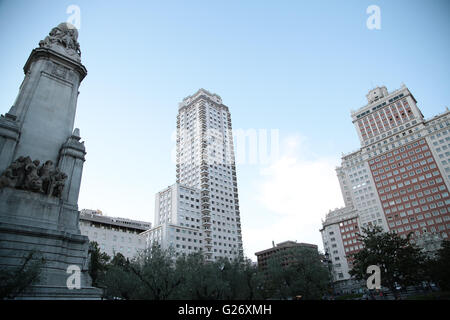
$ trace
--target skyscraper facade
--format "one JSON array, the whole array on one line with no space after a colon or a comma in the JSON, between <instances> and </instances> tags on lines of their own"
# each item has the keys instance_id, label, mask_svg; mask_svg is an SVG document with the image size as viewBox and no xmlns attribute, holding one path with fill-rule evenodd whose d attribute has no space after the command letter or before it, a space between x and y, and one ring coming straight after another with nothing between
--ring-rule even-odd
<instances>
[{"instance_id":1,"label":"skyscraper facade","mask_svg":"<svg viewBox=\"0 0 450 320\"><path fill-rule=\"evenodd\" d=\"M188 197L195 199L190 208L191 213L188 217L185 210L180 206L175 207L171 206L171 224L180 226L183 220L180 216L191 218L196 229L196 240L201 241L201 250L207 259L212 261L222 257L232 259L243 254L238 193L232 130L231 117L228 107L223 104L221 99L217 94L213 94L204 89L200 89L194 95L186 97L179 105L179 109L177 117L176 172L177 184L170 189L191 188L194 195ZM161 221L160 225L170 222L161 220L162 207L157 202L155 210L155 221ZM166 242L160 241L166 248L173 240L172 247L177 248L176 237L171 239L169 235ZM173 203L186 202L186 197L182 201L180 192L175 192L175 199ZM161 197L159 192L157 199Z\"/></svg>"},{"instance_id":2,"label":"skyscraper facade","mask_svg":"<svg viewBox=\"0 0 450 320\"><path fill-rule=\"evenodd\" d=\"M360 149L343 156L341 166L336 169L346 207L332 211L327 215L321 230L325 248L333 259L337 257L342 266L342 258L351 270L351 263L347 256L361 249L361 245L353 235L362 228L377 225L388 231L393 231L403 237L412 232L414 236L413 241L420 243L424 235L431 233L442 239L446 239L450 234L450 199L449 195L450 183L450 111L448 110L430 119L425 119L417 105L417 101L407 87L403 85L400 89L390 92L384 86L373 89L366 96L368 101L367 105L351 113L352 118L361 144ZM355 220L357 224L351 226L346 224L346 214L353 209L356 213ZM349 278L348 271L336 275L336 280ZM337 242L342 242L343 253L336 249L337 245L333 247Z\"/></svg>"}]
</instances>

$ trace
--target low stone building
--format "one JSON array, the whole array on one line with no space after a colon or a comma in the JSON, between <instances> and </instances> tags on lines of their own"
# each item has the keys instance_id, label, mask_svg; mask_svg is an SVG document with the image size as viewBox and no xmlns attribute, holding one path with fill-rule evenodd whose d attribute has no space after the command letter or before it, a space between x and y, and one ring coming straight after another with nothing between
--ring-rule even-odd
<instances>
[{"instance_id":1,"label":"low stone building","mask_svg":"<svg viewBox=\"0 0 450 320\"><path fill-rule=\"evenodd\" d=\"M89 237L89 240L97 242L102 252L106 253L112 257L117 253L121 253L125 257L131 259L141 250L146 249L145 240L141 233L151 228L151 223L123 218L106 216L99 210L82 209L80 213L80 228L81 234Z\"/></svg>"}]
</instances>

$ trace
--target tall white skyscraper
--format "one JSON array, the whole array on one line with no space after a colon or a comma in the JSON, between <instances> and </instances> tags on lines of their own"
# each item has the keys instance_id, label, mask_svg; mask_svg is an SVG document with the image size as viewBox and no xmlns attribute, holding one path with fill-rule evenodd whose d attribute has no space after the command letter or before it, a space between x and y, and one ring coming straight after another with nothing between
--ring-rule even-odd
<instances>
[{"instance_id":1,"label":"tall white skyscraper","mask_svg":"<svg viewBox=\"0 0 450 320\"><path fill-rule=\"evenodd\" d=\"M223 104L219 96L211 93L204 89L200 89L194 95L186 97L179 105L179 111L177 117L177 151L176 170L177 184L169 188L176 190L191 188L192 194L199 194L200 198L198 202L195 196L181 198L182 192L170 192L176 195L177 199L171 201L180 205L174 206L169 204L165 206L164 201L161 197L163 193L158 193L155 211L155 224L166 224L170 228L154 228L165 234L158 235L150 229L149 233L149 244L158 241L165 248L171 246L178 252L190 253L197 246L204 254L207 260L215 260L221 257L232 259L243 254L238 194L231 119L228 107ZM189 237L177 236L177 229L196 235L190 241L196 240L196 245L190 245L184 242ZM189 218L192 223L186 225L185 220ZM168 209L169 213L164 219L164 214ZM191 203L187 203L190 198L195 200Z\"/></svg>"}]
</instances>

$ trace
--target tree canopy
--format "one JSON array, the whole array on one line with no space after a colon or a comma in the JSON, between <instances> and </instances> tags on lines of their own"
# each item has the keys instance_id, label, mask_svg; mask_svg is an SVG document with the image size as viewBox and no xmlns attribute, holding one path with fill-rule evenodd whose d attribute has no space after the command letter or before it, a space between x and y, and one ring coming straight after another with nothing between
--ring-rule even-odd
<instances>
[{"instance_id":1,"label":"tree canopy","mask_svg":"<svg viewBox=\"0 0 450 320\"><path fill-rule=\"evenodd\" d=\"M360 280L367 278L367 267L371 265L376 265L380 267L381 271L381 285L388 288L395 293L398 285L404 288L411 285L415 285L421 283L423 279L422 271L422 267L425 260L425 256L417 246L410 242L411 233L405 239L392 232L384 232L379 226L369 228L364 228L359 236L364 246L362 250L349 257L354 259L353 263L353 267L350 274Z\"/></svg>"},{"instance_id":2,"label":"tree canopy","mask_svg":"<svg viewBox=\"0 0 450 320\"><path fill-rule=\"evenodd\" d=\"M291 298L299 294L311 299L320 298L325 291L328 281L328 274L326 269L321 263L317 252L295 252L296 263L286 269L279 265L268 270L269 277L248 259L241 258L231 261L227 259L221 259L211 262L206 261L202 253L195 253L176 257L173 251L160 249L157 245L142 251L131 261L126 259L121 254L116 254L110 262L105 265L105 271L100 272L98 278L98 284L105 289L105 297L111 299L138 299L161 300L173 299L194 300L231 300L235 299L246 300L267 298L284 299ZM281 292L274 290L275 286L281 286Z\"/></svg>"}]
</instances>

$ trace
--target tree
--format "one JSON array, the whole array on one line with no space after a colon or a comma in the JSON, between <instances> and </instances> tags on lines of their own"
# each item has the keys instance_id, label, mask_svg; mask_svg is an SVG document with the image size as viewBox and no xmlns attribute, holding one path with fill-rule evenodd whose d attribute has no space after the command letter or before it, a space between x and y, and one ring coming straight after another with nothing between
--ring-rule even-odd
<instances>
[{"instance_id":1,"label":"tree","mask_svg":"<svg viewBox=\"0 0 450 320\"><path fill-rule=\"evenodd\" d=\"M130 263L129 267L132 273L134 273L141 282L141 285L136 293L137 299L164 300L173 299L175 295L177 287L181 284L183 275L175 272L174 261L174 256L172 250L162 250L159 246L156 245L139 253L137 257L132 261Z\"/></svg>"},{"instance_id":2,"label":"tree","mask_svg":"<svg viewBox=\"0 0 450 320\"><path fill-rule=\"evenodd\" d=\"M12 299L21 294L26 289L40 280L42 268L45 263L45 259L35 252L31 252L26 256L24 257L24 261L20 267L12 268L5 268L0 271L0 299Z\"/></svg>"},{"instance_id":3,"label":"tree","mask_svg":"<svg viewBox=\"0 0 450 320\"><path fill-rule=\"evenodd\" d=\"M258 276L257 268L253 266L250 260L238 259L231 260L224 258L218 259L217 261L211 262L206 261L201 252L180 256L176 261L176 273L182 275L181 281L174 296L178 299L201 300L231 300L235 299L246 300L254 299L260 296L259 291L261 279Z\"/></svg>"},{"instance_id":4,"label":"tree","mask_svg":"<svg viewBox=\"0 0 450 320\"><path fill-rule=\"evenodd\" d=\"M228 296L223 297L226 299L253 300L261 297L260 289L262 286L262 279L263 281L262 273L259 273L257 267L253 265L250 259L238 258L231 261L224 259L219 259L217 263L219 268L222 280L228 284Z\"/></svg>"},{"instance_id":5,"label":"tree","mask_svg":"<svg viewBox=\"0 0 450 320\"><path fill-rule=\"evenodd\" d=\"M326 291L329 283L329 273L327 269L323 264L317 251L306 248L295 247L283 250L275 254L269 259L266 272L266 279L264 287L265 291L264 294L266 298L291 299L297 296L302 296L302 299L320 299Z\"/></svg>"},{"instance_id":6,"label":"tree","mask_svg":"<svg viewBox=\"0 0 450 320\"><path fill-rule=\"evenodd\" d=\"M450 261L450 241L447 240L442 242L441 248L437 252L436 258L429 261L429 273L431 280L439 286L441 290L445 291L450 290L450 275L449 271Z\"/></svg>"},{"instance_id":7,"label":"tree","mask_svg":"<svg viewBox=\"0 0 450 320\"><path fill-rule=\"evenodd\" d=\"M186 300L230 300L235 299L246 300L268 298L276 295L267 296L264 276L250 260L241 258L232 260L222 258L215 261L207 261L201 252L175 257L172 250L163 250L156 245L151 248L143 251L131 261L118 254L114 256L103 276L99 278L99 283L105 286L106 298L161 300L181 299ZM285 297L290 297L301 292L305 298L320 298L327 285L327 270L321 263L317 252L309 252L296 256L297 264L286 269L282 268L281 277L287 272L292 283Z\"/></svg>"},{"instance_id":8,"label":"tree","mask_svg":"<svg viewBox=\"0 0 450 320\"><path fill-rule=\"evenodd\" d=\"M411 232L405 239L392 232L383 232L382 227L376 226L371 228L366 228L362 230L362 234L359 234L359 240L363 242L364 248L355 254L349 256L354 259L353 266L350 274L360 281L367 278L367 267L371 265L376 265L380 267L381 271L381 285L390 289L396 295L398 285L404 288L408 286L418 284L422 282L421 272L425 259L420 248L410 242Z\"/></svg>"},{"instance_id":9,"label":"tree","mask_svg":"<svg viewBox=\"0 0 450 320\"><path fill-rule=\"evenodd\" d=\"M116 254L107 266L106 270L99 278L99 284L105 288L105 297L109 299L122 299L126 300L135 299L139 299L139 289L142 284L139 278L132 271L130 267L130 262L120 253L116 253Z\"/></svg>"},{"instance_id":10,"label":"tree","mask_svg":"<svg viewBox=\"0 0 450 320\"><path fill-rule=\"evenodd\" d=\"M99 286L98 279L103 275L107 268L107 264L110 259L110 256L100 250L97 242L90 242L89 253L90 253L89 274L92 280L92 284L94 287Z\"/></svg>"},{"instance_id":11,"label":"tree","mask_svg":"<svg viewBox=\"0 0 450 320\"><path fill-rule=\"evenodd\" d=\"M180 285L177 291L176 298L180 299L203 300L215 300L224 299L225 296L229 296L230 288L228 283L223 279L222 272L225 269L221 262L207 262L201 253L192 253L192 254L180 256L176 261L176 273L181 274Z\"/></svg>"}]
</instances>

